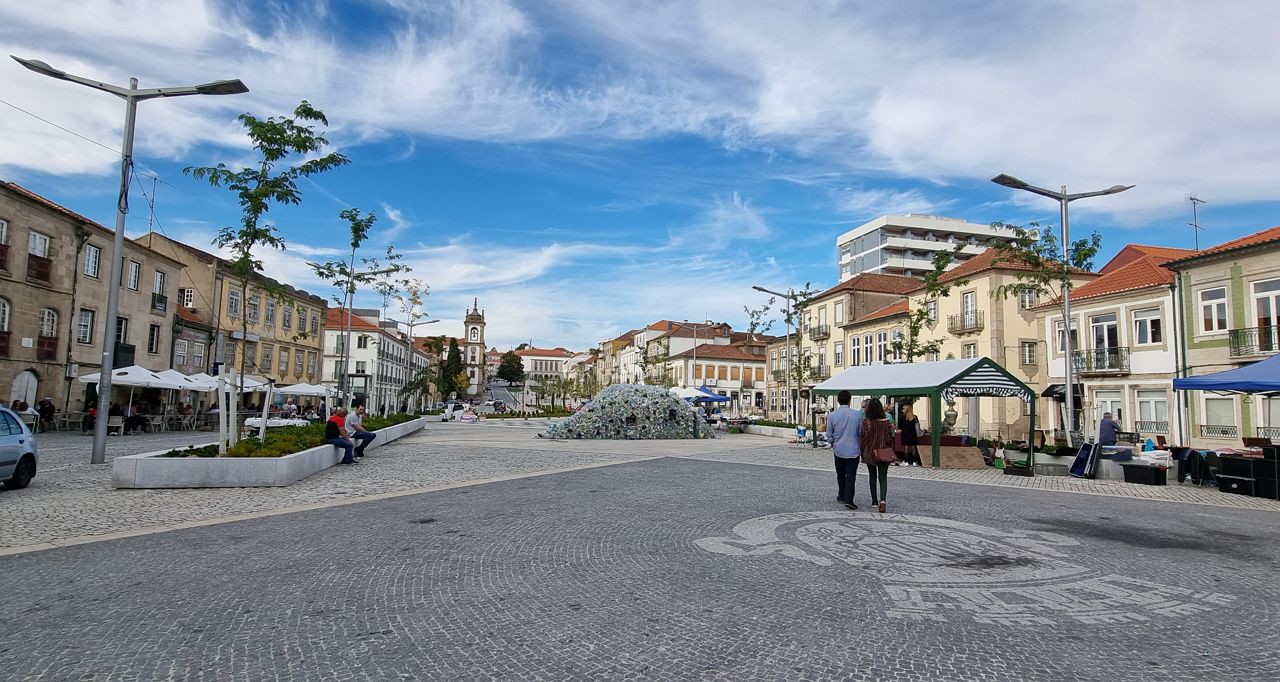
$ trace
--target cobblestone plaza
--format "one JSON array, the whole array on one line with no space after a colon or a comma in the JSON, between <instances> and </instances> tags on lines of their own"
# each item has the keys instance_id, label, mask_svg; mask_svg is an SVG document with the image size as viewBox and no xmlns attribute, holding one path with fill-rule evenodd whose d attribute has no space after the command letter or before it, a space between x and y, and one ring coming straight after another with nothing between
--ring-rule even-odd
<instances>
[{"instance_id":1,"label":"cobblestone plaza","mask_svg":"<svg viewBox=\"0 0 1280 682\"><path fill-rule=\"evenodd\" d=\"M1099 484L1038 478L1031 490L982 473L894 471L888 515L847 511L835 504L827 451L804 450L745 435L700 443L600 443L535 441L522 425L432 425L428 432L374 452L360 468L328 471L286 489L113 491L107 472L45 447L42 473L28 490L0 493L0 538L11 553L0 561L11 581L0 665L14 679L1263 679L1280 676L1275 650L1277 508L1204 490L1161 488L1162 501L1136 486Z\"/></svg>"}]
</instances>

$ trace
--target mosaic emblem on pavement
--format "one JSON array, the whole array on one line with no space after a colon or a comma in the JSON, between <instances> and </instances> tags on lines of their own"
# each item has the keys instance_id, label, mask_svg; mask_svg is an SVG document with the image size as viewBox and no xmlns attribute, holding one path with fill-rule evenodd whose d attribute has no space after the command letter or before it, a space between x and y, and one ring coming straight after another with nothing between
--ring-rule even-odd
<instances>
[{"instance_id":1,"label":"mosaic emblem on pavement","mask_svg":"<svg viewBox=\"0 0 1280 682\"><path fill-rule=\"evenodd\" d=\"M879 579L892 603L888 615L908 620L945 622L953 615L988 624L1051 624L1070 622L1093 624L1132 623L1187 616L1233 602L1234 596L1179 588L1136 577L1101 573L1070 561L1069 549L1080 544L1069 537L1047 532L1002 530L950 520L902 515L818 511L777 514L750 519L735 526L731 537L707 537L693 541L707 552L735 556L779 555L824 566L851 565Z\"/></svg>"}]
</instances>

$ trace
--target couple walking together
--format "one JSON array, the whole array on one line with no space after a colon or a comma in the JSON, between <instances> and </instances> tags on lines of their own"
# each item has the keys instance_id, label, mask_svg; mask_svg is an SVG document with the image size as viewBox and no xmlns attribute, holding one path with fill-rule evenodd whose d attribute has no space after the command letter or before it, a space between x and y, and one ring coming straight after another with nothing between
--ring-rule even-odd
<instances>
[{"instance_id":1,"label":"couple walking together","mask_svg":"<svg viewBox=\"0 0 1280 682\"><path fill-rule=\"evenodd\" d=\"M853 501L858 464L861 460L867 466L872 503L882 514L887 511L888 466L897 460L894 450L894 428L880 400L873 398L864 403L865 413L850 408L851 394L842 390L837 397L838 407L828 416L826 436L832 444L838 487L838 501L851 509L859 508Z\"/></svg>"}]
</instances>

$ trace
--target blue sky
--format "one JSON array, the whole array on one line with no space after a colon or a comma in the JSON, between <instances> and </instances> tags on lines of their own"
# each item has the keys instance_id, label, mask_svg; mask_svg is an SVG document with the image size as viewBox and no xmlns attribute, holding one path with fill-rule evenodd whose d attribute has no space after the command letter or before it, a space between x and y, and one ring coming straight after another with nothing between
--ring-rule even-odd
<instances>
[{"instance_id":1,"label":"blue sky","mask_svg":"<svg viewBox=\"0 0 1280 682\"><path fill-rule=\"evenodd\" d=\"M339 254L346 239L337 213L350 205L379 215L370 251L393 242L432 292L426 304L439 332L457 334L464 309L477 297L489 318L489 343L504 348L522 341L580 349L659 318L745 321L743 306L763 303L750 285L827 287L836 280L835 236L882 214L916 212L987 221L1057 223L1056 205L992 185L988 178L1005 171L1037 184L1082 190L1135 183L1134 191L1073 206L1073 233L1102 232L1105 258L1129 242L1191 247L1189 192L1201 197L1202 245L1276 226L1280 181L1280 91L1272 86L1280 64L1279 5L1268 2L1195 3L1021 2L504 1L204 2L195 0L51 1L0 5L2 50L104 81L154 87L239 77L252 89L247 95L150 101L140 105L136 161L139 171L160 177L154 216L167 235L203 246L238 214L232 197L182 176L183 166L251 160L236 114L280 115L305 98L329 114L332 146L351 157L352 165L304 184L304 204L271 212L289 249L262 255L272 276L328 296L303 263ZM106 224L113 223L114 169L123 107L106 94L39 76L6 59L0 67L0 174ZM147 230L146 201L135 186L129 234ZM56 123L104 146L73 136L18 109Z\"/></svg>"}]
</instances>

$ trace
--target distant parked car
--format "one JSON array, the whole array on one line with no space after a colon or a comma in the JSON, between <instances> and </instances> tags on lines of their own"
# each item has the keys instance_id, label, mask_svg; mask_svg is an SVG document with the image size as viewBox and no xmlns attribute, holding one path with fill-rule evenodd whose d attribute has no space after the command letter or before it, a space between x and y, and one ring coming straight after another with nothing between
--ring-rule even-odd
<instances>
[{"instance_id":1,"label":"distant parked car","mask_svg":"<svg viewBox=\"0 0 1280 682\"><path fill-rule=\"evenodd\" d=\"M25 488L36 475L37 467L37 450L35 437L19 416L9 409L0 407L0 479L6 489L16 489Z\"/></svg>"}]
</instances>

